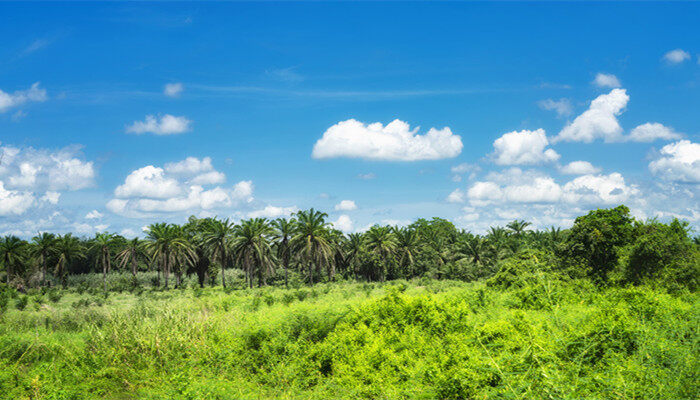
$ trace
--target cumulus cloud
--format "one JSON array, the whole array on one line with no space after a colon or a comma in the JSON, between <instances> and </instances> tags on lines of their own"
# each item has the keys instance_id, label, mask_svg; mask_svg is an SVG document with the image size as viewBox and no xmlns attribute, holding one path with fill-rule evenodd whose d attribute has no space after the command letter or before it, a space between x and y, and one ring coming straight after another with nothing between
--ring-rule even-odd
<instances>
[{"instance_id":1,"label":"cumulus cloud","mask_svg":"<svg viewBox=\"0 0 700 400\"><path fill-rule=\"evenodd\" d=\"M418 128L412 130L407 123L397 119L385 126L380 123L365 124L353 119L337 123L324 132L323 136L315 143L312 153L312 158L321 159L343 157L387 161L406 161L435 160L455 157L460 154L463 146L460 136L456 135L447 127L440 129L431 128L425 135L417 135Z\"/></svg>"},{"instance_id":2,"label":"cumulus cloud","mask_svg":"<svg viewBox=\"0 0 700 400\"><path fill-rule=\"evenodd\" d=\"M168 173L188 178L190 183L198 185L204 185L219 184L225 182L226 178L224 174L214 169L211 158L205 156L202 160L195 157L187 157L186 159L179 162L165 164L164 169Z\"/></svg>"},{"instance_id":3,"label":"cumulus cloud","mask_svg":"<svg viewBox=\"0 0 700 400\"><path fill-rule=\"evenodd\" d=\"M37 149L29 147L21 148L8 145L0 146L0 182L2 186L0 197L0 215L18 215L22 214L34 206L51 205L57 204L61 196L61 191L72 191L82 189L94 185L95 170L92 162L82 160L79 154L79 147L73 146L57 150Z\"/></svg>"},{"instance_id":4,"label":"cumulus cloud","mask_svg":"<svg viewBox=\"0 0 700 400\"><path fill-rule=\"evenodd\" d=\"M30 102L42 102L47 100L48 96L46 90L40 87L40 83L36 81L29 89L16 91L12 93L3 92L0 88L0 113L3 113L12 108L17 107Z\"/></svg>"},{"instance_id":5,"label":"cumulus cloud","mask_svg":"<svg viewBox=\"0 0 700 400\"><path fill-rule=\"evenodd\" d=\"M347 215L343 214L344 215L340 215L336 221L332 222L332 224L335 228L340 230L345 233L349 233L353 231L354 228L354 224L351 218Z\"/></svg>"},{"instance_id":6,"label":"cumulus cloud","mask_svg":"<svg viewBox=\"0 0 700 400\"><path fill-rule=\"evenodd\" d=\"M674 49L664 54L663 59L666 63L674 65L682 63L685 61L690 59L691 57L689 53L681 49Z\"/></svg>"},{"instance_id":7,"label":"cumulus cloud","mask_svg":"<svg viewBox=\"0 0 700 400\"><path fill-rule=\"evenodd\" d=\"M589 143L600 137L608 142L621 140L622 129L617 118L624 110L627 105L629 98L625 89L613 89L610 93L599 96L591 102L589 109L580 115L572 122L565 126L554 141L572 141Z\"/></svg>"},{"instance_id":8,"label":"cumulus cloud","mask_svg":"<svg viewBox=\"0 0 700 400\"><path fill-rule=\"evenodd\" d=\"M184 89L184 87L182 83L169 83L164 86L164 94L169 97L179 97L182 92Z\"/></svg>"},{"instance_id":9,"label":"cumulus cloud","mask_svg":"<svg viewBox=\"0 0 700 400\"><path fill-rule=\"evenodd\" d=\"M550 111L555 111L559 117L564 117L568 116L572 114L573 110L571 103L569 100L570 99L562 98L558 100L548 99L542 100L538 102L538 106L542 109Z\"/></svg>"},{"instance_id":10,"label":"cumulus cloud","mask_svg":"<svg viewBox=\"0 0 700 400\"><path fill-rule=\"evenodd\" d=\"M343 200L336 204L334 208L337 211L349 211L356 210L357 206L353 200Z\"/></svg>"},{"instance_id":11,"label":"cumulus cloud","mask_svg":"<svg viewBox=\"0 0 700 400\"><path fill-rule=\"evenodd\" d=\"M465 200L465 196L464 192L459 189L456 189L448 195L446 199L447 202L452 203L463 203Z\"/></svg>"},{"instance_id":12,"label":"cumulus cloud","mask_svg":"<svg viewBox=\"0 0 700 400\"><path fill-rule=\"evenodd\" d=\"M680 139L682 135L673 131L672 129L659 123L646 123L636 127L631 131L630 135L626 137L626 141L643 142L649 143L658 140L675 140Z\"/></svg>"},{"instance_id":13,"label":"cumulus cloud","mask_svg":"<svg viewBox=\"0 0 700 400\"><path fill-rule=\"evenodd\" d=\"M494 141L493 145L495 150L493 157L495 163L501 165L530 165L556 161L561 157L552 149L546 149L549 143L543 128L533 131L526 130L509 132Z\"/></svg>"},{"instance_id":14,"label":"cumulus cloud","mask_svg":"<svg viewBox=\"0 0 700 400\"><path fill-rule=\"evenodd\" d=\"M97 210L92 210L85 215L85 219L101 219L103 216L104 215Z\"/></svg>"},{"instance_id":15,"label":"cumulus cloud","mask_svg":"<svg viewBox=\"0 0 700 400\"><path fill-rule=\"evenodd\" d=\"M597 86L603 88L618 88L622 86L619 80L616 76L612 74L598 73L595 78L593 82Z\"/></svg>"},{"instance_id":16,"label":"cumulus cloud","mask_svg":"<svg viewBox=\"0 0 700 400\"><path fill-rule=\"evenodd\" d=\"M93 163L79 159L79 147L75 146L68 147L55 151L45 149L23 148L8 146L0 146L0 180L4 180L8 188L41 191L46 189L54 191L67 190L79 190L93 185L95 174Z\"/></svg>"},{"instance_id":17,"label":"cumulus cloud","mask_svg":"<svg viewBox=\"0 0 700 400\"><path fill-rule=\"evenodd\" d=\"M261 209L252 211L247 214L249 218L269 218L271 219L283 217L287 217L293 213L297 212L299 210L297 206L287 207L278 207L269 205Z\"/></svg>"},{"instance_id":18,"label":"cumulus cloud","mask_svg":"<svg viewBox=\"0 0 700 400\"><path fill-rule=\"evenodd\" d=\"M564 200L570 203L579 204L598 204L609 205L620 204L639 192L635 186L626 184L622 175L616 172L608 175L585 175L578 177L564 185Z\"/></svg>"},{"instance_id":19,"label":"cumulus cloud","mask_svg":"<svg viewBox=\"0 0 700 400\"><path fill-rule=\"evenodd\" d=\"M581 175L594 174L600 172L600 168L593 166L590 162L584 161L573 161L559 168L559 170L562 174L573 175Z\"/></svg>"},{"instance_id":20,"label":"cumulus cloud","mask_svg":"<svg viewBox=\"0 0 700 400\"><path fill-rule=\"evenodd\" d=\"M371 172L369 173L364 173L358 174L358 178L364 180L369 180L374 179L376 178L376 174Z\"/></svg>"},{"instance_id":21,"label":"cumulus cloud","mask_svg":"<svg viewBox=\"0 0 700 400\"><path fill-rule=\"evenodd\" d=\"M4 187L4 183L0 180L0 216L17 215L22 215L34 204L35 199L32 193L24 191L9 190Z\"/></svg>"},{"instance_id":22,"label":"cumulus cloud","mask_svg":"<svg viewBox=\"0 0 700 400\"><path fill-rule=\"evenodd\" d=\"M150 165L134 170L125 178L124 183L118 186L114 192L115 197L106 204L106 208L110 211L117 214L136 217L141 216L145 213L161 213L219 209L252 202L253 198L253 185L251 181L240 181L230 188L218 186L210 188L204 187L222 183L225 179L225 175L213 169L211 161L208 157L203 159L189 157L179 162L166 164L163 168Z\"/></svg>"},{"instance_id":23,"label":"cumulus cloud","mask_svg":"<svg viewBox=\"0 0 700 400\"><path fill-rule=\"evenodd\" d=\"M134 122L126 128L126 132L137 134L152 133L156 135L164 135L181 134L191 130L192 121L183 116L175 116L168 114L159 116L147 115L144 121L136 121Z\"/></svg>"},{"instance_id":24,"label":"cumulus cloud","mask_svg":"<svg viewBox=\"0 0 700 400\"><path fill-rule=\"evenodd\" d=\"M131 172L126 178L124 183L115 189L115 196L121 198L138 197L161 198L166 198L175 196L181 193L181 188L179 183L176 179L164 176L164 169L150 165Z\"/></svg>"},{"instance_id":25,"label":"cumulus cloud","mask_svg":"<svg viewBox=\"0 0 700 400\"><path fill-rule=\"evenodd\" d=\"M47 191L41 198L40 200L53 205L56 205L60 199L61 193L52 191Z\"/></svg>"},{"instance_id":26,"label":"cumulus cloud","mask_svg":"<svg viewBox=\"0 0 700 400\"><path fill-rule=\"evenodd\" d=\"M612 173L608 175L600 175L589 174L578 177L562 185L558 184L554 179L548 176L533 172L524 172L517 169L498 176L494 175L496 181L484 181L476 182L467 190L467 198L472 205L480 207L494 204L527 203L553 204L558 203L573 205L580 204L603 205L610 205L623 202L639 192L634 185L627 185L621 174L617 173Z\"/></svg>"},{"instance_id":27,"label":"cumulus cloud","mask_svg":"<svg viewBox=\"0 0 700 400\"><path fill-rule=\"evenodd\" d=\"M659 157L649 163L649 169L653 174L670 181L686 183L700 183L700 144L686 140L680 140L680 141L666 145L660 151Z\"/></svg>"}]
</instances>

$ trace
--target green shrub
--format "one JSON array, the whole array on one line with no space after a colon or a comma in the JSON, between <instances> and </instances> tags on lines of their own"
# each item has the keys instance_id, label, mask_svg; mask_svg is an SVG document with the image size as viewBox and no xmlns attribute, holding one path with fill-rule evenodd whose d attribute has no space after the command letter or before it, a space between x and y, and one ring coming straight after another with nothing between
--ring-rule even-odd
<instances>
[{"instance_id":1,"label":"green shrub","mask_svg":"<svg viewBox=\"0 0 700 400\"><path fill-rule=\"evenodd\" d=\"M24 310L28 304L29 300L29 296L27 295L22 295L17 298L15 305L16 309L20 310Z\"/></svg>"}]
</instances>

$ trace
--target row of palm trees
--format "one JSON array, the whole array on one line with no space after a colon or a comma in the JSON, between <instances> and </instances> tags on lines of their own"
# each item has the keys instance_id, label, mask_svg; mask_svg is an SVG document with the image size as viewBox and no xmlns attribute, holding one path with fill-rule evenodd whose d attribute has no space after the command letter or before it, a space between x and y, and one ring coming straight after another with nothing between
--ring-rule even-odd
<instances>
[{"instance_id":1,"label":"row of palm trees","mask_svg":"<svg viewBox=\"0 0 700 400\"><path fill-rule=\"evenodd\" d=\"M68 273L88 272L75 267L87 263L91 272L101 272L103 289L107 290L107 276L114 267L132 273L134 278L142 268L155 269L167 289L174 277L175 286L180 286L185 274L196 273L201 286L211 275L220 273L223 288L228 286L226 271L236 267L244 273L246 286L267 285L270 278L281 279L288 285L290 269L301 275L311 284L321 279L333 280L339 272L348 278L375 280L419 276L429 273L438 273L457 262L468 263L477 268L493 266L501 259L526 247L546 247L563 240L563 231L553 228L549 231L528 231L529 222L515 220L504 228L493 227L487 235L476 235L457 229L448 221L438 218L430 220L421 219L406 227L374 226L365 232L346 235L329 224L326 213L311 209L297 212L290 218L275 219L253 218L234 223L228 219L190 217L186 224L155 223L149 226L145 239L127 239L111 233L99 233L92 239L84 240L69 234L40 233L27 242L14 236L6 236L0 240L0 262L4 267L8 284L14 279L22 283L29 276L38 277L38 285L47 285L49 270L65 286Z\"/></svg>"}]
</instances>

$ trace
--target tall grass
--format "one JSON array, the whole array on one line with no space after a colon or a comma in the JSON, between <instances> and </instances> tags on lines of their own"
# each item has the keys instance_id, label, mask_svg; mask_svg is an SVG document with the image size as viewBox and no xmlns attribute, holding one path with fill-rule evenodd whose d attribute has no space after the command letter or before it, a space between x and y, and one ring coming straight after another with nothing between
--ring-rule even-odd
<instances>
[{"instance_id":1,"label":"tall grass","mask_svg":"<svg viewBox=\"0 0 700 400\"><path fill-rule=\"evenodd\" d=\"M574 399L630 398L698 399L700 302L696 293L673 295L647 287L600 289L585 281L564 282L542 275L526 285L499 289L480 283L429 280L381 284L329 283L307 288L267 288L226 291L189 285L182 290L160 291L148 289L107 294L66 291L56 300L39 293L28 296L23 311L11 306L24 294L9 299L0 320L0 387L4 397L14 399L125 399L324 399L335 398L400 399L541 398Z\"/></svg>"}]
</instances>

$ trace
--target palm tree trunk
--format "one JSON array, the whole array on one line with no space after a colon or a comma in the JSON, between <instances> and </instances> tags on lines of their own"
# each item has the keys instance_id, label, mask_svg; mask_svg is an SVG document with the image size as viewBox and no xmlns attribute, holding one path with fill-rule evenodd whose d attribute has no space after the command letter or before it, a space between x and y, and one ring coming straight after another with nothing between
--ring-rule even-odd
<instances>
[{"instance_id":1,"label":"palm tree trunk","mask_svg":"<svg viewBox=\"0 0 700 400\"><path fill-rule=\"evenodd\" d=\"M137 272L137 268L136 255L132 253L132 274L134 278L136 278Z\"/></svg>"},{"instance_id":2,"label":"palm tree trunk","mask_svg":"<svg viewBox=\"0 0 700 400\"><path fill-rule=\"evenodd\" d=\"M225 246L222 245L221 254L221 259L222 279L222 285L225 290L226 287L225 275L225 271L226 253Z\"/></svg>"},{"instance_id":3,"label":"palm tree trunk","mask_svg":"<svg viewBox=\"0 0 700 400\"><path fill-rule=\"evenodd\" d=\"M42 255L42 270L41 285L44 286L45 286L46 282L46 259L45 255Z\"/></svg>"},{"instance_id":4,"label":"palm tree trunk","mask_svg":"<svg viewBox=\"0 0 700 400\"><path fill-rule=\"evenodd\" d=\"M103 290L106 291L106 278L107 266L105 258L105 254L104 251L102 255L103 277Z\"/></svg>"},{"instance_id":5,"label":"palm tree trunk","mask_svg":"<svg viewBox=\"0 0 700 400\"><path fill-rule=\"evenodd\" d=\"M168 288L169 274L169 258L166 253L166 255L164 258L164 272L165 286L166 290Z\"/></svg>"},{"instance_id":6,"label":"palm tree trunk","mask_svg":"<svg viewBox=\"0 0 700 400\"><path fill-rule=\"evenodd\" d=\"M310 263L309 266L309 280L310 286L313 286L313 263Z\"/></svg>"}]
</instances>

